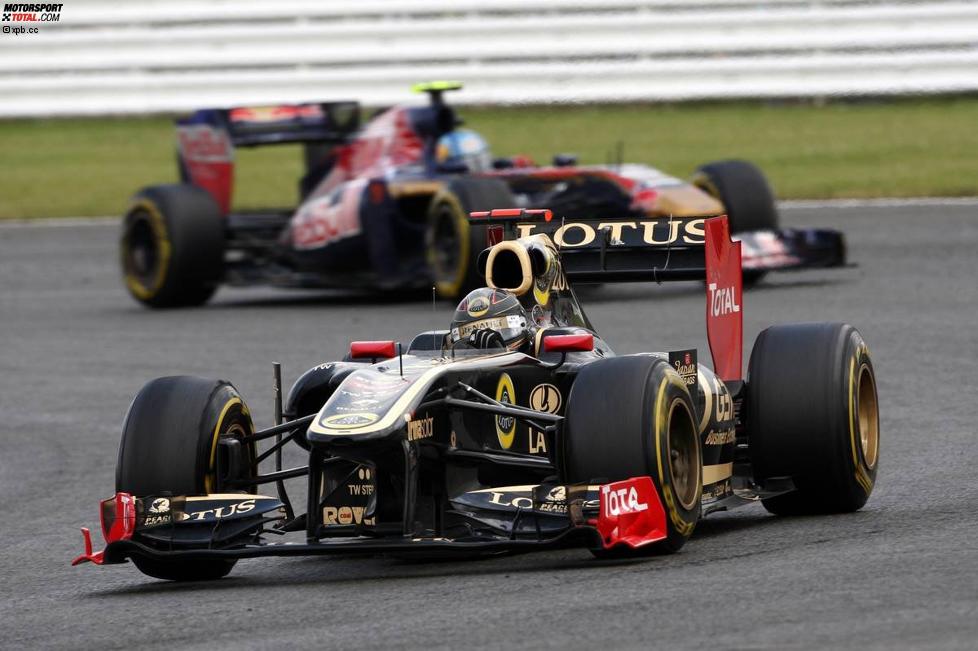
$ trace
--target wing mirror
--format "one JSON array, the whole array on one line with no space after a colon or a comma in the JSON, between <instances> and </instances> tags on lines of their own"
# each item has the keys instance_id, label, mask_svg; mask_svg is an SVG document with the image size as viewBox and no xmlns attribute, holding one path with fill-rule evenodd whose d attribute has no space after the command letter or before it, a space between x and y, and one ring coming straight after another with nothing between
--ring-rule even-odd
<instances>
[{"instance_id":1,"label":"wing mirror","mask_svg":"<svg viewBox=\"0 0 978 651\"><path fill-rule=\"evenodd\" d=\"M396 342L392 340L386 341L355 341L350 344L350 359L377 359L381 358L386 359L392 358L397 355L397 346Z\"/></svg>"},{"instance_id":2,"label":"wing mirror","mask_svg":"<svg viewBox=\"0 0 978 651\"><path fill-rule=\"evenodd\" d=\"M543 342L543 351L549 353L586 352L594 350L594 336L589 333L582 333L580 334L575 334L555 335L544 337Z\"/></svg>"}]
</instances>

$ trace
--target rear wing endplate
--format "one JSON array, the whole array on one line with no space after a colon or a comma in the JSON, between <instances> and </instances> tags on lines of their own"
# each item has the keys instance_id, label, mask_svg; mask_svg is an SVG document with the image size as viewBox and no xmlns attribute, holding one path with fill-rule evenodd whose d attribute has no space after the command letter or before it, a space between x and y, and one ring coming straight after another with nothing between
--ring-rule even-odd
<instances>
[{"instance_id":1,"label":"rear wing endplate","mask_svg":"<svg viewBox=\"0 0 978 651\"><path fill-rule=\"evenodd\" d=\"M225 109L202 109L176 121L178 162L181 180L202 188L213 196L223 214L229 214L233 181L234 148L289 143L323 143L337 145L344 143L359 129L360 111L356 101L257 107L240 107Z\"/></svg>"}]
</instances>

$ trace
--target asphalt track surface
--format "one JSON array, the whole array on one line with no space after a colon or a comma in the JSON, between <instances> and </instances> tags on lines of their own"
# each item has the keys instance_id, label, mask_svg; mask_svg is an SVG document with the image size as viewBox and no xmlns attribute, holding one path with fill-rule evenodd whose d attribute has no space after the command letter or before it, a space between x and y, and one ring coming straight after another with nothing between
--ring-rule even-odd
<instances>
[{"instance_id":1,"label":"asphalt track surface","mask_svg":"<svg viewBox=\"0 0 978 651\"><path fill-rule=\"evenodd\" d=\"M97 501L111 494L121 421L132 395L150 378L181 372L234 380L263 427L271 421L271 361L283 362L288 383L313 363L339 357L353 338L408 338L417 331L447 324L451 307L408 298L387 301L268 290L224 290L204 309L153 313L136 306L123 291L115 266L115 225L0 226L0 641L3 648L430 648L975 648L978 643L978 439L975 431L978 378L978 205L793 208L783 213L786 224L844 228L858 268L776 276L746 296L746 346L770 322L849 320L866 336L876 365L882 418L881 468L875 492L865 509L852 515L788 519L769 516L759 504L705 519L681 554L636 562L598 562L582 549L463 562L413 563L386 558L251 559L240 563L229 578L212 584L173 584L147 579L130 566L69 568L68 561L82 549L78 526L97 528ZM593 322L620 353L698 346L705 360L702 286L608 285L583 297Z\"/></svg>"}]
</instances>

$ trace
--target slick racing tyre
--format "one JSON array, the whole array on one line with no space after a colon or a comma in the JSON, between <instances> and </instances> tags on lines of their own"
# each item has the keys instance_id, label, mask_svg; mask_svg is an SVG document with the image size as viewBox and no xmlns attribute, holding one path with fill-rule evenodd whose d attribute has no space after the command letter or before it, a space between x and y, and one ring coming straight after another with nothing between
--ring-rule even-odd
<instances>
[{"instance_id":1,"label":"slick racing tyre","mask_svg":"<svg viewBox=\"0 0 978 651\"><path fill-rule=\"evenodd\" d=\"M699 167L694 174L692 182L723 203L728 219L731 234L735 234L747 231L773 230L778 228L779 220L773 193L761 170L750 162L739 160L726 160L705 164ZM743 273L744 284L751 285L756 283L767 273L764 271L748 270Z\"/></svg>"},{"instance_id":2,"label":"slick racing tyre","mask_svg":"<svg viewBox=\"0 0 978 651\"><path fill-rule=\"evenodd\" d=\"M702 454L692 401L683 381L667 361L647 354L603 359L584 366L579 373L570 391L566 415L562 464L565 482L611 482L639 476L650 476L666 510L668 538L636 550L628 550L617 554L673 553L680 549L692 533L701 511L702 479ZM597 556L608 555L602 550L595 550Z\"/></svg>"},{"instance_id":3,"label":"slick racing tyre","mask_svg":"<svg viewBox=\"0 0 978 651\"><path fill-rule=\"evenodd\" d=\"M722 202L725 208L729 221L731 234L747 231L778 229L779 221L772 190L761 170L750 162L739 160L725 160L705 164L699 167L694 174L693 183Z\"/></svg>"},{"instance_id":4,"label":"slick racing tyre","mask_svg":"<svg viewBox=\"0 0 978 651\"><path fill-rule=\"evenodd\" d=\"M126 287L134 298L147 306L160 308L201 305L215 293L222 277L225 243L224 222L216 202L206 191L187 183L148 187L135 195L123 219L120 247L121 266Z\"/></svg>"},{"instance_id":5,"label":"slick racing tyre","mask_svg":"<svg viewBox=\"0 0 978 651\"><path fill-rule=\"evenodd\" d=\"M858 332L851 325L834 323L815 323L772 326L760 333L754 345L750 358L747 385L748 402L747 427L755 480L762 484L772 478L790 477L796 490L762 501L768 511L777 514L839 513L855 511L864 505L872 491L877 473L880 437L875 375L867 346Z\"/></svg>"},{"instance_id":6,"label":"slick racing tyre","mask_svg":"<svg viewBox=\"0 0 978 651\"><path fill-rule=\"evenodd\" d=\"M116 491L141 496L166 494L179 495L197 495L215 492L221 482L216 475L218 466L240 469L241 476L220 478L224 480L246 478L254 475L255 448L253 443L222 449L217 442L225 437L242 438L254 432L249 410L234 387L225 381L183 376L158 378L145 385L136 396L125 419L116 472ZM235 560L179 561L159 561L134 557L134 563L143 573L157 578L180 581L217 579L226 575L234 565ZM243 457L236 460L224 459L219 465L218 454L235 454L234 450Z\"/></svg>"},{"instance_id":7,"label":"slick racing tyre","mask_svg":"<svg viewBox=\"0 0 978 651\"><path fill-rule=\"evenodd\" d=\"M477 268L477 256L487 246L485 226L471 226L468 221L469 212L511 207L515 201L507 185L499 179L474 177L458 177L450 181L435 194L428 208L426 238L426 257L438 295L442 298L452 300L483 284Z\"/></svg>"}]
</instances>

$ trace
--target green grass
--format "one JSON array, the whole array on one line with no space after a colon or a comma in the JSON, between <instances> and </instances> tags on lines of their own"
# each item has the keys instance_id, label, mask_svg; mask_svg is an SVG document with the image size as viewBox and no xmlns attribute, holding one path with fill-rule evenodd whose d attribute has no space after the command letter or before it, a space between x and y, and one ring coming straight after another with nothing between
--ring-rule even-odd
<instances>
[{"instance_id":1,"label":"green grass","mask_svg":"<svg viewBox=\"0 0 978 651\"><path fill-rule=\"evenodd\" d=\"M527 154L544 163L556 152L578 153L582 162L605 162L619 140L624 143L625 161L648 163L684 178L700 163L735 156L751 160L765 170L780 198L884 197L978 195L978 98L946 98L872 103L841 103L824 106L744 103L687 105L488 108L459 109L469 127L482 132L498 155ZM176 181L172 120L164 117L0 121L0 218L119 214L132 192L144 185ZM302 162L298 146L238 151L234 198L239 208L293 204Z\"/></svg>"}]
</instances>

